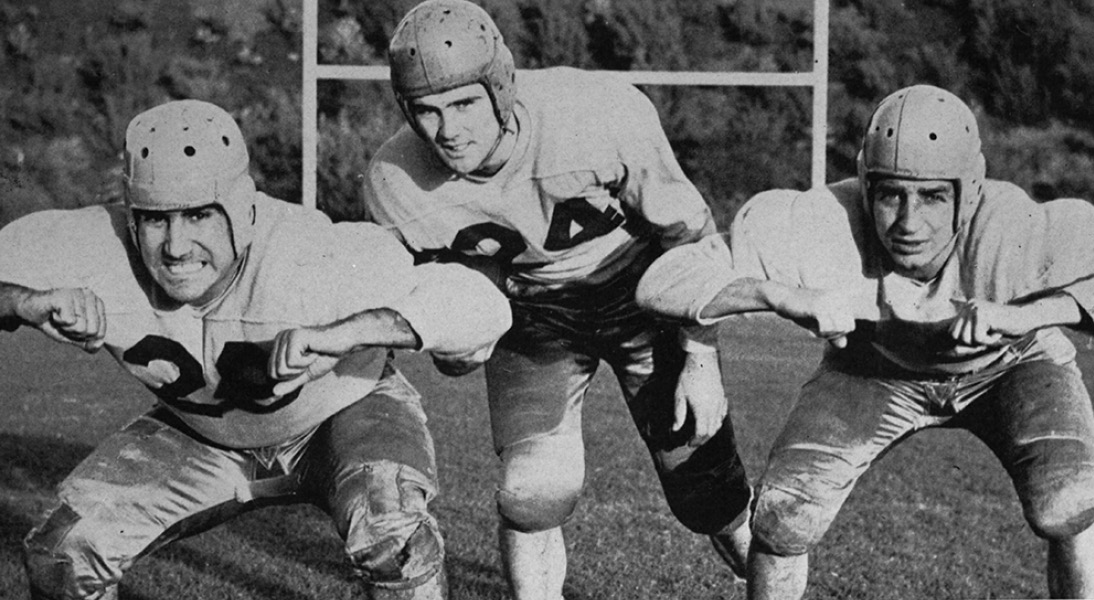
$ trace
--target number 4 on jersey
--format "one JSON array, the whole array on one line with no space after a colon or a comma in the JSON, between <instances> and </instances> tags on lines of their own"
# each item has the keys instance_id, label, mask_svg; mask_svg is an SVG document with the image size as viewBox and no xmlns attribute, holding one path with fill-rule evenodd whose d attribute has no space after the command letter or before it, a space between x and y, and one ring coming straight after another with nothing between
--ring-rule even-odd
<instances>
[{"instance_id":1,"label":"number 4 on jersey","mask_svg":"<svg viewBox=\"0 0 1094 600\"><path fill-rule=\"evenodd\" d=\"M569 199L555 206L549 230L544 246L546 250L555 251L568 249L587 241L604 235L621 226L626 220L624 216L609 205L601 212L586 199L578 197Z\"/></svg>"}]
</instances>

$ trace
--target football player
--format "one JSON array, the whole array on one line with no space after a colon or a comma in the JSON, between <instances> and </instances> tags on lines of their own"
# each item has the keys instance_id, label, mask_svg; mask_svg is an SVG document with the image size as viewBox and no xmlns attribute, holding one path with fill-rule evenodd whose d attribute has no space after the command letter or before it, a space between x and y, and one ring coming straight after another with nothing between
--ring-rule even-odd
<instances>
[{"instance_id":1,"label":"football player","mask_svg":"<svg viewBox=\"0 0 1094 600\"><path fill-rule=\"evenodd\" d=\"M567 561L561 527L574 511L586 479L581 419L586 390L601 360L614 371L638 430L649 449L671 510L688 529L711 536L718 551L741 573L749 537L747 517L750 489L737 450L724 396L714 329L698 327L682 336L677 325L651 317L634 303L634 290L643 271L662 250L696 240L715 231L710 209L676 162L652 103L637 89L614 78L568 68L515 72L513 57L485 10L465 0L430 0L413 7L394 31L389 48L393 90L408 123L382 146L369 165L364 199L375 220L397 233L419 259L472 264L490 274L510 298L515 323L485 366L494 446L503 466L496 496L504 571L516 598L561 599Z\"/></svg>"},{"instance_id":2,"label":"football player","mask_svg":"<svg viewBox=\"0 0 1094 600\"><path fill-rule=\"evenodd\" d=\"M0 231L0 326L33 326L51 338L92 351L104 348L158 400L151 410L108 438L59 485L59 503L25 540L25 560L34 599L114 598L124 573L136 559L166 544L273 501L311 502L328 512L343 540L345 553L372 599L443 598L443 542L428 503L437 491L434 449L417 393L393 365L390 347L427 351L465 371L482 360L510 322L507 302L486 277L458 265L413 267L412 258L395 238L374 224L333 224L320 212L276 200L254 190L245 140L230 114L211 104L187 100L166 103L134 117L126 131L125 204L30 214Z\"/></svg>"},{"instance_id":3,"label":"football player","mask_svg":"<svg viewBox=\"0 0 1094 600\"><path fill-rule=\"evenodd\" d=\"M806 586L808 553L826 531L860 476L880 455L915 431L934 426L967 429L994 451L1012 479L1030 528L1048 543L1047 587L1054 598L1094 598L1094 412L1075 360L1075 350L1059 327L1091 332L1094 289L1094 207L1084 201L1067 199L1038 204L1014 184L987 179L975 115L957 96L938 88L921 85L903 89L882 100L869 122L859 155L859 176L810 191L775 190L757 195L739 211L726 242L718 235L668 253L649 269L639 288L639 302L656 310L709 323L731 314L767 310L798 323L831 342L817 372L806 383L772 451L758 489L748 581L750 599L801 598Z\"/></svg>"}]
</instances>

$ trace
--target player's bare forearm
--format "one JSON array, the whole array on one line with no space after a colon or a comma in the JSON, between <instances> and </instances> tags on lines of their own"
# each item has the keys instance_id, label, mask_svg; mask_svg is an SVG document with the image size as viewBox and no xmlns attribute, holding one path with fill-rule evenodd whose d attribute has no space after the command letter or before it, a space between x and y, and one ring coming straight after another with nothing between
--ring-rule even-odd
<instances>
[{"instance_id":1,"label":"player's bare forearm","mask_svg":"<svg viewBox=\"0 0 1094 600\"><path fill-rule=\"evenodd\" d=\"M980 300L957 302L957 314L950 326L950 333L954 340L968 346L990 346L1008 343L1012 339L1045 327L1078 325L1082 320L1083 312L1076 300L1069 295L1060 293L1023 304L1001 304Z\"/></svg>"},{"instance_id":2,"label":"player's bare forearm","mask_svg":"<svg viewBox=\"0 0 1094 600\"><path fill-rule=\"evenodd\" d=\"M342 356L367 347L410 348L420 348L421 342L411 325L396 311L385 308L367 310L324 326L298 328L281 331L275 338L268 365L268 372L271 377L282 382L274 387L274 395L280 397L292 392L308 382L320 378L331 370Z\"/></svg>"},{"instance_id":3,"label":"player's bare forearm","mask_svg":"<svg viewBox=\"0 0 1094 600\"><path fill-rule=\"evenodd\" d=\"M705 319L715 319L729 315L760 311L777 311L775 303L789 292L789 288L776 282L751 278L741 278L733 281L724 287L700 312L700 316Z\"/></svg>"},{"instance_id":4,"label":"player's bare forearm","mask_svg":"<svg viewBox=\"0 0 1094 600\"><path fill-rule=\"evenodd\" d=\"M86 288L60 288L42 291L0 281L0 328L13 329L20 325L30 325L40 330L54 340L79 346L89 352L94 352L101 348L105 340L107 320L104 303L94 292Z\"/></svg>"},{"instance_id":5,"label":"player's bare forearm","mask_svg":"<svg viewBox=\"0 0 1094 600\"><path fill-rule=\"evenodd\" d=\"M421 347L421 340L409 322L398 312L387 308L381 308L363 311L322 328L322 335L313 340L309 350L319 353L339 356L364 347L383 347L407 349L417 349Z\"/></svg>"},{"instance_id":6,"label":"player's bare forearm","mask_svg":"<svg viewBox=\"0 0 1094 600\"><path fill-rule=\"evenodd\" d=\"M12 329L29 322L25 317L20 314L20 308L34 291L22 286L4 282L0 282L0 325Z\"/></svg>"}]
</instances>

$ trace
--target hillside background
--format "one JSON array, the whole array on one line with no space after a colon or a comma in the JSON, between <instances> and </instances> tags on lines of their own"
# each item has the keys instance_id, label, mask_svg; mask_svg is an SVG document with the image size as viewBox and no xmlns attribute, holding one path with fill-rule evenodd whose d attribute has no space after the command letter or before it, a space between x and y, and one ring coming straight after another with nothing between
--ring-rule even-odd
<instances>
[{"instance_id":1,"label":"hillside background","mask_svg":"<svg viewBox=\"0 0 1094 600\"><path fill-rule=\"evenodd\" d=\"M0 0L0 226L25 213L51 207L73 207L120 200L121 155L125 124L139 111L171 98L197 98L220 104L235 114L250 142L259 188L285 200L300 201L301 3L289 0ZM968 100L980 117L989 176L1013 180L1039 199L1072 196L1094 199L1094 3L1059 0L832 0L828 180L852 175L861 128L873 105L888 92L912 83L932 83L949 89ZM497 21L522 68L568 65L596 69L792 71L809 69L812 54L812 3L808 0L480 0ZM724 226L745 198L765 188L808 185L810 90L787 88L649 88L682 165L707 197ZM320 205L337 219L364 219L357 200L358 177L377 146L398 127L401 118L385 84L321 82ZM417 0L320 0L322 63L383 64L384 48L396 22Z\"/></svg>"}]
</instances>

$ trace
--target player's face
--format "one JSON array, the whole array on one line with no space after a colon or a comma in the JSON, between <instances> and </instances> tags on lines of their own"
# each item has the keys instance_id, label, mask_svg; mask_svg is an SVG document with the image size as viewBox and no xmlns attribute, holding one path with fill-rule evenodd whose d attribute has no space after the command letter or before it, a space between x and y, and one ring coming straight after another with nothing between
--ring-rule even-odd
<instances>
[{"instance_id":1,"label":"player's face","mask_svg":"<svg viewBox=\"0 0 1094 600\"><path fill-rule=\"evenodd\" d=\"M956 193L952 182L943 180L917 180L885 178L878 180L870 187L874 221L879 240L888 253L898 274L922 280L928 280L935 276L947 259L955 236Z\"/></svg>"},{"instance_id":2,"label":"player's face","mask_svg":"<svg viewBox=\"0 0 1094 600\"><path fill-rule=\"evenodd\" d=\"M483 85L475 83L440 93L416 98L409 101L410 113L436 154L448 168L459 174L467 174L488 166L484 165L502 132L494 112L493 105Z\"/></svg>"},{"instance_id":3,"label":"player's face","mask_svg":"<svg viewBox=\"0 0 1094 600\"><path fill-rule=\"evenodd\" d=\"M155 282L173 299L179 302L197 306L203 305L217 298L230 284L239 264L233 247L229 220L223 211L215 205L172 211L133 211L139 248L143 261Z\"/></svg>"}]
</instances>

